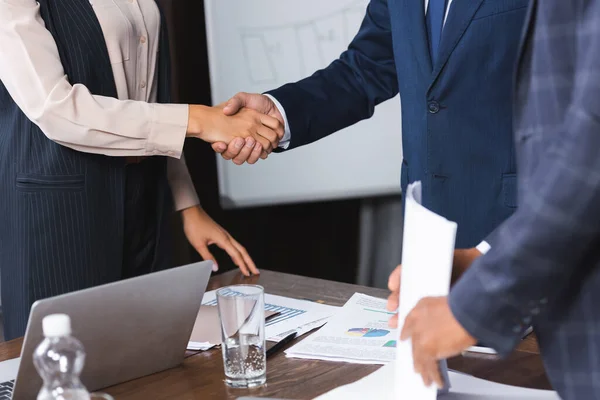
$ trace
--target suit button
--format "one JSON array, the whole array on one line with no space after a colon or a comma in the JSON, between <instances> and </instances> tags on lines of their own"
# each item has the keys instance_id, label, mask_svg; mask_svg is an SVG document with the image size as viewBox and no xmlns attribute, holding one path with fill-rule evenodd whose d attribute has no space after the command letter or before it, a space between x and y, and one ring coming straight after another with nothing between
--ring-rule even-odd
<instances>
[{"instance_id":1,"label":"suit button","mask_svg":"<svg viewBox=\"0 0 600 400\"><path fill-rule=\"evenodd\" d=\"M435 101L432 101L428 103L428 109L430 113L434 114L439 112L440 111L440 107L439 103Z\"/></svg>"}]
</instances>

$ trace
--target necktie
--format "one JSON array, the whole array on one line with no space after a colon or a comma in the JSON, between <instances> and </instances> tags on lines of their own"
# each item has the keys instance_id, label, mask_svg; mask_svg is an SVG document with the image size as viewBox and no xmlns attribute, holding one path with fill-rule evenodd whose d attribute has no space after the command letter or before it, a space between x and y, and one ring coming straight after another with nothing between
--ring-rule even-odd
<instances>
[{"instance_id":1,"label":"necktie","mask_svg":"<svg viewBox=\"0 0 600 400\"><path fill-rule=\"evenodd\" d=\"M426 18L427 29L429 37L429 46L432 63L435 65L438 52L446 9L447 0L429 0L428 8Z\"/></svg>"}]
</instances>

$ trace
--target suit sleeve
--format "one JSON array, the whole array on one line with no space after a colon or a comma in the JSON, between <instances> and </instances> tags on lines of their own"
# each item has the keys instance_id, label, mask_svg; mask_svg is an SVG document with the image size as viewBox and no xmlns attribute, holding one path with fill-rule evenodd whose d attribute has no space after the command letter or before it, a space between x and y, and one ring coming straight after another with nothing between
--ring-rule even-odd
<instances>
[{"instance_id":1,"label":"suit sleeve","mask_svg":"<svg viewBox=\"0 0 600 400\"><path fill-rule=\"evenodd\" d=\"M554 302L566 300L560 297L566 290L576 293L592 267L586 260L600 246L600 158L597 153L600 146L600 90L596 71L600 70L600 53L586 50L600 47L600 2L587 7L586 14L579 17L577 43L578 53L573 74L572 100L559 133L535 132L528 140L549 141L544 153L536 157L536 166L527 177L527 184L519 187L521 194L519 208L496 232L496 238L489 252L477 261L452 289L449 299L452 312L463 327L477 339L493 347L502 355L507 355L518 342L523 332L536 316L544 314Z\"/></svg>"},{"instance_id":2,"label":"suit sleeve","mask_svg":"<svg viewBox=\"0 0 600 400\"><path fill-rule=\"evenodd\" d=\"M391 28L387 0L371 0L367 9L365 17L359 31L345 52L328 66L309 77L298 82L285 85L268 93L277 99L286 111L289 128L292 134L289 149L311 143L341 129L372 116L376 105L395 96L399 92L393 53Z\"/></svg>"}]
</instances>

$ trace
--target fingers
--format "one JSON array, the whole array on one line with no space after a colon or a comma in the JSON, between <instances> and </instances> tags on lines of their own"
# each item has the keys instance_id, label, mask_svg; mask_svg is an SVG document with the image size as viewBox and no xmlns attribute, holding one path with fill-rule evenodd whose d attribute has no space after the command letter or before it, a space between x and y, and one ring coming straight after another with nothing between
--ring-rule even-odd
<instances>
[{"instance_id":1,"label":"fingers","mask_svg":"<svg viewBox=\"0 0 600 400\"><path fill-rule=\"evenodd\" d=\"M429 376L427 372L426 363L420 350L416 342L414 340L412 344L413 358L413 366L415 373L421 375L423 381L425 386L429 386L431 383Z\"/></svg>"},{"instance_id":2,"label":"fingers","mask_svg":"<svg viewBox=\"0 0 600 400\"><path fill-rule=\"evenodd\" d=\"M392 316L388 322L388 325L392 328L396 329L398 326L398 314L396 314Z\"/></svg>"},{"instance_id":3,"label":"fingers","mask_svg":"<svg viewBox=\"0 0 600 400\"><path fill-rule=\"evenodd\" d=\"M444 388L444 382L440 372L438 360L439 356L439 338L431 335L432 331L432 327L426 322L431 316L428 310L428 305L432 301L429 299L422 299L408 315L405 320L403 328L399 339L403 341L410 338L412 346L414 368L415 372L421 375L425 386L430 386L433 382L439 388Z\"/></svg>"},{"instance_id":4,"label":"fingers","mask_svg":"<svg viewBox=\"0 0 600 400\"><path fill-rule=\"evenodd\" d=\"M271 129L267 127L263 126L257 129L257 133L269 141L270 147L271 145L271 150L277 148L279 143L279 138L275 132Z\"/></svg>"},{"instance_id":5,"label":"fingers","mask_svg":"<svg viewBox=\"0 0 600 400\"><path fill-rule=\"evenodd\" d=\"M251 136L262 146L263 150L267 152L268 154L272 152L273 148L273 147L270 141L262 135L260 131L256 133ZM269 128L265 128L263 129L267 129Z\"/></svg>"},{"instance_id":6,"label":"fingers","mask_svg":"<svg viewBox=\"0 0 600 400\"><path fill-rule=\"evenodd\" d=\"M221 153L222 157L226 160L231 160L239 155L245 145L245 139L240 137L236 137L230 142L225 151Z\"/></svg>"},{"instance_id":7,"label":"fingers","mask_svg":"<svg viewBox=\"0 0 600 400\"><path fill-rule=\"evenodd\" d=\"M391 274L389 278L388 286L391 292L392 292L388 298L387 307L388 311L394 311L398 309L399 305L399 293L400 285L401 265L399 265Z\"/></svg>"},{"instance_id":8,"label":"fingers","mask_svg":"<svg viewBox=\"0 0 600 400\"><path fill-rule=\"evenodd\" d=\"M256 140L252 137L248 137L247 139L246 137L245 143L240 152L237 156L233 158L233 163L237 165L241 165L248 160L248 159L253 151L256 144Z\"/></svg>"},{"instance_id":9,"label":"fingers","mask_svg":"<svg viewBox=\"0 0 600 400\"><path fill-rule=\"evenodd\" d=\"M264 114L260 116L260 120L262 124L271 129L277 135L277 139L280 140L283 138L284 134L284 127L283 123L279 120L273 117Z\"/></svg>"},{"instance_id":10,"label":"fingers","mask_svg":"<svg viewBox=\"0 0 600 400\"><path fill-rule=\"evenodd\" d=\"M421 375L423 382L425 386L429 387L433 381L431 373L431 361L429 355L425 350L425 347L421 340L420 336L413 337L412 330L408 337L412 337L412 342L413 363L414 371ZM408 323L408 317L406 323L404 324Z\"/></svg>"},{"instance_id":11,"label":"fingers","mask_svg":"<svg viewBox=\"0 0 600 400\"><path fill-rule=\"evenodd\" d=\"M227 144L223 142L216 142L211 145L211 146L216 153L221 154L227 150Z\"/></svg>"},{"instance_id":12,"label":"fingers","mask_svg":"<svg viewBox=\"0 0 600 400\"><path fill-rule=\"evenodd\" d=\"M234 247L239 251L243 258L247 266L251 273L256 275L260 274L260 272L252 259L245 248L238 242L232 237L230 237L230 240Z\"/></svg>"},{"instance_id":13,"label":"fingers","mask_svg":"<svg viewBox=\"0 0 600 400\"><path fill-rule=\"evenodd\" d=\"M440 370L440 365L438 361L434 359L432 363L428 365L429 374L434 383L437 387L438 389L442 389L445 385L445 383Z\"/></svg>"},{"instance_id":14,"label":"fingers","mask_svg":"<svg viewBox=\"0 0 600 400\"><path fill-rule=\"evenodd\" d=\"M390 291L394 292L398 292L400 288L401 270L401 265L398 265L398 266L391 274L388 281L388 287Z\"/></svg>"},{"instance_id":15,"label":"fingers","mask_svg":"<svg viewBox=\"0 0 600 400\"><path fill-rule=\"evenodd\" d=\"M263 149L261 144L256 142L256 140L252 137L244 139L242 138L236 138L228 145L222 142L216 142L211 146L216 153L221 154L225 160L232 160L235 164L240 165L246 162L249 164L255 164L260 159L266 159L268 155ZM240 148L239 145L244 141L244 145Z\"/></svg>"},{"instance_id":16,"label":"fingers","mask_svg":"<svg viewBox=\"0 0 600 400\"><path fill-rule=\"evenodd\" d=\"M248 97L248 93L239 92L227 102L223 109L224 115L233 115L237 113L240 109L246 106Z\"/></svg>"},{"instance_id":17,"label":"fingers","mask_svg":"<svg viewBox=\"0 0 600 400\"><path fill-rule=\"evenodd\" d=\"M256 143L247 161L248 164L255 164L261 157L264 152L260 143Z\"/></svg>"},{"instance_id":18,"label":"fingers","mask_svg":"<svg viewBox=\"0 0 600 400\"><path fill-rule=\"evenodd\" d=\"M213 261L213 271L216 272L218 271L218 265L215 258L209 250L205 245L198 245L194 247L196 250L205 261Z\"/></svg>"},{"instance_id":19,"label":"fingers","mask_svg":"<svg viewBox=\"0 0 600 400\"><path fill-rule=\"evenodd\" d=\"M244 276L250 276L250 273L246 264L243 256L237 248L233 244L229 236L227 236L222 240L215 243L228 254L234 263L240 270Z\"/></svg>"},{"instance_id":20,"label":"fingers","mask_svg":"<svg viewBox=\"0 0 600 400\"><path fill-rule=\"evenodd\" d=\"M414 371L421 375L424 385L428 387L434 383L438 389L442 389L444 386L444 381L441 374L438 360L430 354L427 348L417 341L413 341L413 361Z\"/></svg>"},{"instance_id":21,"label":"fingers","mask_svg":"<svg viewBox=\"0 0 600 400\"><path fill-rule=\"evenodd\" d=\"M388 311L395 311L398 309L399 305L399 294L396 292L394 292L388 296L387 304L386 307Z\"/></svg>"}]
</instances>

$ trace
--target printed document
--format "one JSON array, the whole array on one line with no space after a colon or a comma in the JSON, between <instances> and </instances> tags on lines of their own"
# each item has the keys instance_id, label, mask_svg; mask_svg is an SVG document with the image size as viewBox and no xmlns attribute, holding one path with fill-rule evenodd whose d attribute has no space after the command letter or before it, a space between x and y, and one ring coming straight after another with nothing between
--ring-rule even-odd
<instances>
[{"instance_id":1,"label":"printed document","mask_svg":"<svg viewBox=\"0 0 600 400\"><path fill-rule=\"evenodd\" d=\"M449 293L457 224L446 219L434 213L421 205L421 183L417 182L409 185L406 192L405 221L403 236L403 246L400 296L398 316L399 320L398 329L400 333L406 317L422 298L433 296L445 296ZM436 399L438 389L433 385L426 388L420 375L414 371L411 339L404 341L399 341L397 348L397 369L395 382L399 396L409 399L432 400ZM444 361L441 366L442 373L446 374L446 365Z\"/></svg>"},{"instance_id":2,"label":"printed document","mask_svg":"<svg viewBox=\"0 0 600 400\"><path fill-rule=\"evenodd\" d=\"M268 319L265 326L265 332L266 340L270 341L279 342L290 334L296 332L298 337L304 334L327 323L330 317L340 310L340 307L332 306L306 300L301 300L269 294L265 294L265 312L277 314L273 317ZM214 290L205 293L202 301L202 305L217 306L216 291ZM226 295L234 296L239 294L231 289ZM213 345L220 344L220 342L211 344Z\"/></svg>"},{"instance_id":3,"label":"printed document","mask_svg":"<svg viewBox=\"0 0 600 400\"><path fill-rule=\"evenodd\" d=\"M286 351L286 355L291 358L318 359L322 360L369 364L383 364L395 360L398 331L388 326L388 321L393 314L386 310L386 300L365 295L356 292L335 316L321 329L296 345Z\"/></svg>"}]
</instances>

